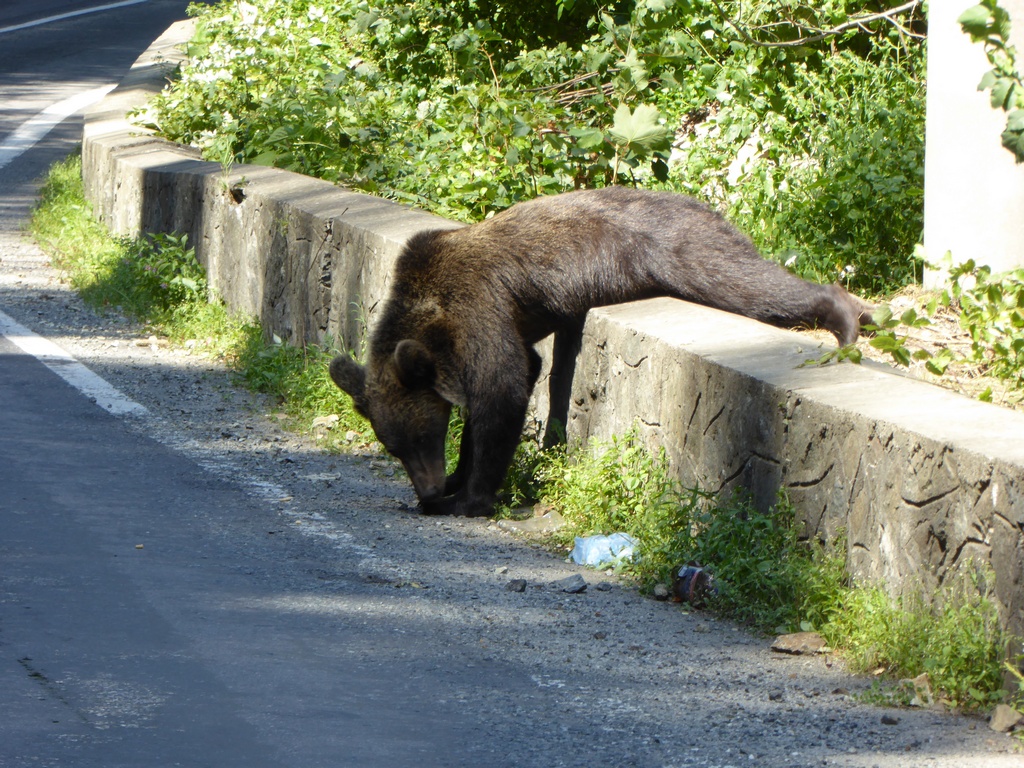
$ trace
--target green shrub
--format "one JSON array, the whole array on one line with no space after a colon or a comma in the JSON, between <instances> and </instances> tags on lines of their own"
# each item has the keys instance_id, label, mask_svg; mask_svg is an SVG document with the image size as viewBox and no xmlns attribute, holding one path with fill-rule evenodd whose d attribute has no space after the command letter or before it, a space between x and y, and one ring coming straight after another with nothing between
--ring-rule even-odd
<instances>
[{"instance_id":1,"label":"green shrub","mask_svg":"<svg viewBox=\"0 0 1024 768\"><path fill-rule=\"evenodd\" d=\"M763 252L783 261L802 276L822 282L842 281L852 288L878 294L914 282L920 268L913 255L923 228L924 93L922 56L917 52L903 59L896 49L880 62L868 61L846 51L825 59L819 68L793 66L790 82L779 86L785 97L783 107L749 115L746 106L725 105L711 121L712 129L706 140L695 145L675 172L685 190L709 197L752 237ZM741 139L750 155L746 162L730 165ZM738 123L746 121L751 125L730 138Z\"/></svg>"},{"instance_id":2,"label":"green shrub","mask_svg":"<svg viewBox=\"0 0 1024 768\"><path fill-rule=\"evenodd\" d=\"M844 582L842 559L835 552L800 540L793 509L784 498L772 509L762 513L741 495L726 501L698 489L686 489L670 474L665 452L651 453L633 432L571 456L560 447L533 455L537 497L559 509L568 525L558 536L569 547L574 537L625 531L638 542L638 558L626 568L647 590L659 583L670 583L677 567L694 561L708 568L718 583L717 609L766 631L785 631L825 621Z\"/></svg>"},{"instance_id":3,"label":"green shrub","mask_svg":"<svg viewBox=\"0 0 1024 768\"><path fill-rule=\"evenodd\" d=\"M194 7L200 21L193 60L176 83L155 100L147 118L171 138L200 146L213 161L273 164L416 204L460 221L478 220L523 199L577 188L627 183L678 189L712 201L752 235L761 248L807 276L877 292L894 289L913 279L912 247L920 239L923 129L923 53L915 16L855 25L804 43L808 30L840 27L861 6L836 0L814 7L772 1L753 8L733 2L649 0L599 7L587 0L535 4L514 0L417 0L395 4L372 0L261 0ZM669 163L672 141L700 115L707 119ZM735 161L749 150L754 157L740 168Z\"/></svg>"}]
</instances>

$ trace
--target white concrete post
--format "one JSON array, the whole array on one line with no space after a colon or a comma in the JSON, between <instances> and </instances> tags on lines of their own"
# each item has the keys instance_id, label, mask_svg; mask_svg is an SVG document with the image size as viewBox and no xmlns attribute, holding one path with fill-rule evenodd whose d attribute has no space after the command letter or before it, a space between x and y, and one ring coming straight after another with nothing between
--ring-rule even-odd
<instances>
[{"instance_id":1,"label":"white concrete post","mask_svg":"<svg viewBox=\"0 0 1024 768\"><path fill-rule=\"evenodd\" d=\"M1016 164L1013 154L1001 146L1000 135L1005 128L1007 112L990 107L988 91L977 91L978 82L990 67L981 44L975 44L961 29L956 19L975 3L970 0L931 0L929 7L924 223L924 244L930 261L936 262L950 250L956 263L971 259L998 272L1024 266L1024 163ZM999 4L1009 12L1011 20L1011 40L1020 55L1019 64L1024 65L1024 0L1000 0ZM925 286L932 287L942 284L944 274L926 271Z\"/></svg>"}]
</instances>

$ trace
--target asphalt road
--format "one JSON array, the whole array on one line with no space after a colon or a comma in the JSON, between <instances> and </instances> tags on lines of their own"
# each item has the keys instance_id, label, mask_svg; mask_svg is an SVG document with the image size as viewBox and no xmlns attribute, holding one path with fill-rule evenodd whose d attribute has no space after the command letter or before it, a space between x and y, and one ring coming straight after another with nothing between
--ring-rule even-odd
<instances>
[{"instance_id":1,"label":"asphalt road","mask_svg":"<svg viewBox=\"0 0 1024 768\"><path fill-rule=\"evenodd\" d=\"M1002 767L1022 764L1010 737L989 733L984 722L930 710L880 710L854 695L871 687L828 658L780 657L767 651L767 641L704 614L643 598L603 574L579 569L519 541L486 520L428 520L414 513L412 491L376 456L329 457L306 437L289 435L264 414L275 406L236 389L223 365L147 340L148 332L112 316L97 317L59 281L43 255L17 234L44 169L79 141L78 120L62 120L24 152L3 154L21 128L53 104L116 82L138 54L184 11L184 1L155 0L10 31L4 29L97 3L15 0L0 5L0 315L0 442L0 767L67 766L75 768L421 766L699 766ZM146 410L119 417L64 381L72 364L60 356L43 363L22 350L37 344L31 331L56 341ZM582 573L590 587L582 595L562 592L557 580Z\"/></svg>"},{"instance_id":2,"label":"asphalt road","mask_svg":"<svg viewBox=\"0 0 1024 768\"><path fill-rule=\"evenodd\" d=\"M171 22L185 17L186 0L147 0L137 4L46 22L47 18L109 5L116 0L7 0L0 4L0 147L21 127L57 103L101 87L114 85L124 75L135 59ZM29 150L4 165L4 152L0 151L0 227L15 229L34 198L37 181L53 161L67 155L81 137L81 121L72 117L59 123ZM25 24L36 25L6 31Z\"/></svg>"},{"instance_id":3,"label":"asphalt road","mask_svg":"<svg viewBox=\"0 0 1024 768\"><path fill-rule=\"evenodd\" d=\"M310 556L309 541L290 551L285 536L276 539L272 565L264 564L267 530L278 525L243 487L217 477L181 455L134 431L0 336L0 563L0 766L36 765L103 766L387 766L448 764L439 744L468 757L477 738L464 719L437 702L447 671L431 676L390 661L393 629L363 625L357 634L339 620L312 622L280 607L283 590L308 578L297 564ZM11 137L52 105L117 82L141 51L187 8L182 0L153 0L46 21L111 3L16 0L0 5L0 148L0 162L0 228L8 233L22 225L45 169L80 141L80 120L73 115L12 146ZM365 582L349 587L351 596L368 591Z\"/></svg>"}]
</instances>

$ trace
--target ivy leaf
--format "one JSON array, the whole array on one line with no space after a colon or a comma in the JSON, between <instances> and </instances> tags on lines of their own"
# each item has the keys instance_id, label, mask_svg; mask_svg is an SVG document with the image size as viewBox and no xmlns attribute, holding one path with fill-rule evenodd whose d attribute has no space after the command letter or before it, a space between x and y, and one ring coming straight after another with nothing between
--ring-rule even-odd
<instances>
[{"instance_id":1,"label":"ivy leaf","mask_svg":"<svg viewBox=\"0 0 1024 768\"><path fill-rule=\"evenodd\" d=\"M667 129L659 123L660 113L656 107L640 104L632 113L626 104L620 104L614 116L614 122L609 134L616 143L640 154L661 149L667 149L670 143L670 135Z\"/></svg>"}]
</instances>

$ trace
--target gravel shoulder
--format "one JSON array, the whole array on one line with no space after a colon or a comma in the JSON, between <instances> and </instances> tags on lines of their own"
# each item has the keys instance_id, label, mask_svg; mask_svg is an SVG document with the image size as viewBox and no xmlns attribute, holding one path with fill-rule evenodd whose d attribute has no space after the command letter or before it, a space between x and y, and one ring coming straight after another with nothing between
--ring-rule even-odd
<instances>
[{"instance_id":1,"label":"gravel shoulder","mask_svg":"<svg viewBox=\"0 0 1024 768\"><path fill-rule=\"evenodd\" d=\"M273 533L303 543L308 579L302 594L312 604L332 599L352 576L379 588L365 607L379 618L394 617L397 625L428 624L433 628L423 642L450 644L452 665L507 664L530 669L535 690L517 697L501 691L466 690L464 705L491 718L533 722L537 742L503 746L494 764L544 765L733 766L1007 766L1024 765L1017 739L990 731L985 720L925 709L884 709L862 703L857 695L871 688L871 681L850 675L829 655L787 656L770 652L768 640L706 614L646 598L607 574L570 565L488 521L418 516L411 487L391 477L376 456L329 456L308 436L285 432L275 414L276 404L239 388L223 365L194 351L151 341L146 330L115 316L100 316L88 309L49 266L47 257L18 232L0 232L0 310L59 345L148 410L145 416L125 417L126 424L188 456L209 471L245 486L275 522ZM551 583L578 573L589 585L582 594L566 594ZM549 747L561 738L568 748L554 761ZM522 579L527 585L524 592L509 591L508 582ZM586 727L585 739L571 731Z\"/></svg>"}]
</instances>

